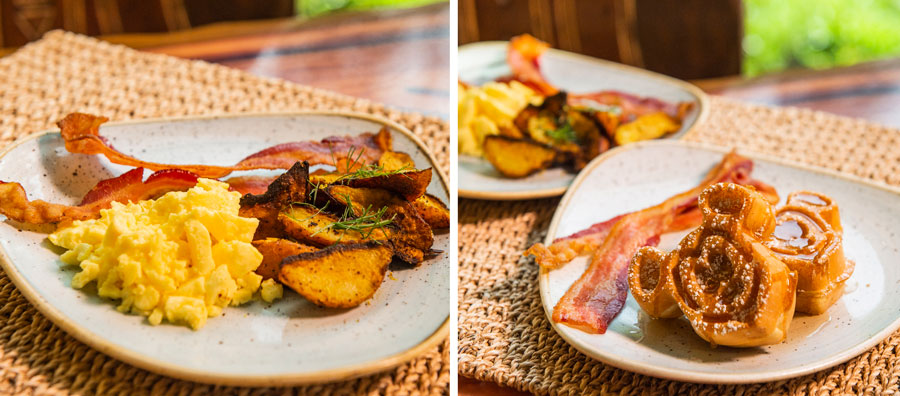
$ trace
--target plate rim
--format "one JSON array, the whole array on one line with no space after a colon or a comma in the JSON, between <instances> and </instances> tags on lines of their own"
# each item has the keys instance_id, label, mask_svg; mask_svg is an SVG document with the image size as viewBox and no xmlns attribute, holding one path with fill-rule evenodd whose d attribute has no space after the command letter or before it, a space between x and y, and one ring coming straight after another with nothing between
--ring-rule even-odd
<instances>
[{"instance_id":1,"label":"plate rim","mask_svg":"<svg viewBox=\"0 0 900 396\"><path fill-rule=\"evenodd\" d=\"M573 58L598 64L621 71L639 74L651 80L660 81L676 86L697 97L698 115L693 123L678 136L684 136L691 132L706 121L710 112L710 100L708 95L698 87L686 81L651 71L607 60L549 47L547 51L561 57ZM576 176L568 187L510 192L498 192L462 189L458 189L458 194L460 198L503 201L512 200L522 200L554 197L562 195L574 185L577 175L584 171L583 168ZM457 48L457 56L462 56L463 52L484 47L507 46L509 41L482 41L462 45Z\"/></svg>"},{"instance_id":2,"label":"plate rim","mask_svg":"<svg viewBox=\"0 0 900 396\"><path fill-rule=\"evenodd\" d=\"M232 386L289 386L315 384L347 380L392 369L421 355L438 344L449 335L450 311L442 324L422 342L396 354L380 359L348 366L304 373L267 375L225 374L182 367L116 345L96 335L89 330L72 322L67 315L48 302L24 279L4 249L0 246L0 266L16 287L38 311L77 340L110 357L154 373L174 378L210 384ZM310 111L270 112L255 112L228 114L223 113L150 118L107 122L102 126L123 126L152 123L259 117L322 116L363 120L377 123L399 132L414 142L430 162L431 168L435 171L447 195L451 197L447 176L438 166L433 154L421 139L407 128L395 122L375 115L346 111ZM59 129L48 129L21 137L0 150L0 161L20 145L45 136L60 133Z\"/></svg>"},{"instance_id":3,"label":"plate rim","mask_svg":"<svg viewBox=\"0 0 900 396\"><path fill-rule=\"evenodd\" d=\"M719 374L658 367L635 360L624 359L620 356L604 353L566 334L570 329L561 330L559 325L552 320L552 308L549 293L549 270L540 268L539 285L542 306L546 317L555 333L564 339L568 344L589 357L614 367L640 374L665 379L686 382L713 384L742 384L768 382L793 378L823 370L845 362L865 352L882 341L900 327L900 314L887 326L864 341L845 351L831 356L814 363L787 370L775 370L758 373L729 373ZM553 241L564 211L581 184L590 172L608 159L629 150L650 146L668 146L687 147L725 154L733 149L707 143L679 140L653 140L633 143L625 146L620 146L605 152L590 162L579 174L561 200L553 216L543 243L549 244ZM864 179L858 176L802 163L749 150L741 149L739 154L754 160L760 160L824 175L875 188L900 196L900 189L880 182Z\"/></svg>"}]
</instances>

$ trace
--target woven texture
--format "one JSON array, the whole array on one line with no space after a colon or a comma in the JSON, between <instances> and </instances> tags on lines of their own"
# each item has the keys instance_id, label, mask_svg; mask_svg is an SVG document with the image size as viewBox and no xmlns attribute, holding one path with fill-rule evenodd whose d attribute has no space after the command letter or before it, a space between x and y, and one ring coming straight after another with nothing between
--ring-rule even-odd
<instances>
[{"instance_id":1,"label":"woven texture","mask_svg":"<svg viewBox=\"0 0 900 396\"><path fill-rule=\"evenodd\" d=\"M620 370L591 359L571 347L553 331L541 305L538 282L539 269L532 258L523 258L520 253L532 244L543 240L559 199L546 199L511 203L459 200L459 373L467 377L493 382L538 394L624 394L716 395L723 394L897 394L900 369L897 347L900 342L900 332L894 334L875 347L844 364L813 374L785 381L737 386L711 386L668 381ZM769 154L900 186L900 131L857 120L796 108L767 108L713 97L710 119L684 139Z\"/></svg>"},{"instance_id":2,"label":"woven texture","mask_svg":"<svg viewBox=\"0 0 900 396\"><path fill-rule=\"evenodd\" d=\"M67 113L78 111L104 115L114 120L208 114L293 111L314 109L354 111L376 115L398 122L416 133L429 147L445 172L449 169L449 126L440 119L396 111L375 103L278 80L256 77L240 71L206 63L144 53L69 33L55 31L0 61L0 147L27 134L50 128ZM346 382L290 389L217 387L164 377L133 367L98 352L72 338L41 315L17 290L4 273L0 273L0 394L22 393L41 394L119 394L124 395L165 394L194 395L211 393L251 395L272 394L323 394L330 395L363 394L437 395L449 393L449 341L392 371Z\"/></svg>"}]
</instances>

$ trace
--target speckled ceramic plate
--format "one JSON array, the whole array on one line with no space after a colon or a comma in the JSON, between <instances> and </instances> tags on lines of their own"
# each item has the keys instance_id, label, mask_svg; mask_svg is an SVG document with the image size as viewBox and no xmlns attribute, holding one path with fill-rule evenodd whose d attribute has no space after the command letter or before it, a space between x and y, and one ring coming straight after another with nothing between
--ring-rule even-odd
<instances>
[{"instance_id":1,"label":"speckled ceramic plate","mask_svg":"<svg viewBox=\"0 0 900 396\"><path fill-rule=\"evenodd\" d=\"M686 319L653 320L643 313L630 294L623 310L603 335L590 334L554 323L554 329L569 343L587 355L619 368L653 376L682 381L710 383L746 383L786 379L837 365L867 350L900 327L900 250L896 244L900 214L900 191L837 173L790 164L771 158L747 155L755 160L754 177L776 187L783 201L789 192L802 189L820 192L832 197L839 207L844 233L845 256L857 264L842 298L825 313L817 316L796 315L791 323L787 340L777 345L745 349L722 347L713 348L695 334ZM546 241L572 233L619 214L652 206L677 193L690 189L701 181L706 172L721 160L725 150L668 140L634 144L613 150L597 158L586 167L563 198L550 226ZM543 304L549 318L554 306L569 287L586 270L588 258L582 257L559 269L540 273L540 287ZM659 247L672 250L687 232L664 234Z\"/></svg>"},{"instance_id":2,"label":"speckled ceramic plate","mask_svg":"<svg viewBox=\"0 0 900 396\"><path fill-rule=\"evenodd\" d=\"M671 102L692 101L697 106L685 120L680 130L666 138L678 138L706 118L709 108L706 95L698 88L686 82L645 70L595 58L550 48L540 57L541 71L550 83L564 90L577 93L585 93L603 90L617 90L641 96L656 98ZM460 197L497 200L513 200L549 197L562 195L576 176L558 168L546 170L522 179L512 179L501 176L485 159L461 155L459 159L459 173L458 184ZM458 48L459 78L463 82L479 85L511 73L506 61L507 42L492 41L467 44Z\"/></svg>"},{"instance_id":3,"label":"speckled ceramic plate","mask_svg":"<svg viewBox=\"0 0 900 396\"><path fill-rule=\"evenodd\" d=\"M258 301L226 309L222 317L211 318L200 331L169 324L150 326L144 317L118 313L114 302L97 297L94 292L71 289L72 269L60 269L58 252L45 238L52 228L24 228L7 220L0 228L0 263L21 292L46 316L82 342L123 361L164 375L204 382L236 385L289 385L345 379L394 367L430 349L448 335L449 303L449 233L437 233L434 248L446 252L416 268L392 264L390 274L372 299L355 309L335 310L319 308L287 289L284 298L271 305ZM419 168L434 167L434 161L421 141L404 128L394 123L358 115L311 113L305 114L249 115L156 120L105 124L100 130L117 149L147 160L166 163L232 164L251 153L278 143L378 131L384 124L392 130L395 150L409 153ZM0 180L21 182L31 198L63 203L74 203L98 181L122 173L130 168L112 164L102 157L67 153L58 132L47 132L16 141L0 157ZM436 170L428 191L448 203L449 196L446 177Z\"/></svg>"}]
</instances>

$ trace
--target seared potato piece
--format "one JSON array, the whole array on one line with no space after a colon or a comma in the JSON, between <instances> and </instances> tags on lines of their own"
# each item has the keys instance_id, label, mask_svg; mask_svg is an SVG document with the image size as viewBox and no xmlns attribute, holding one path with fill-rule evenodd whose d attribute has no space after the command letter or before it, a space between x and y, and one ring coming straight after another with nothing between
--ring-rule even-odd
<instances>
[{"instance_id":1,"label":"seared potato piece","mask_svg":"<svg viewBox=\"0 0 900 396\"><path fill-rule=\"evenodd\" d=\"M289 170L274 180L268 187L266 193L257 195L247 194L240 199L239 216L259 219L259 224L254 236L254 240L272 237L280 237L283 233L282 223L277 219L284 206L294 202L304 202L308 191L309 169L308 162L296 162Z\"/></svg>"},{"instance_id":2,"label":"seared potato piece","mask_svg":"<svg viewBox=\"0 0 900 396\"><path fill-rule=\"evenodd\" d=\"M362 232L351 230L338 229L331 224L341 221L338 217L310 206L302 205L296 205L279 214L278 219L283 225L286 234L299 241L306 242L318 246L328 246L336 244L348 244L362 242L367 240L386 241L392 233L390 227L383 227Z\"/></svg>"},{"instance_id":3,"label":"seared potato piece","mask_svg":"<svg viewBox=\"0 0 900 396\"><path fill-rule=\"evenodd\" d=\"M449 228L450 224L450 212L447 206L437 198L429 194L425 194L411 203L419 215L432 229L440 229Z\"/></svg>"},{"instance_id":4,"label":"seared potato piece","mask_svg":"<svg viewBox=\"0 0 900 396\"><path fill-rule=\"evenodd\" d=\"M348 185L352 187L375 188L382 189L398 193L409 201L413 201L424 194L431 181L432 173L431 167L423 170L414 170L397 173L389 175L345 180L338 183Z\"/></svg>"},{"instance_id":5,"label":"seared potato piece","mask_svg":"<svg viewBox=\"0 0 900 396\"><path fill-rule=\"evenodd\" d=\"M395 152L391 151L389 152L385 152L379 159L378 164L384 171L394 171L406 168L414 168L415 166L413 159L408 154L401 152Z\"/></svg>"},{"instance_id":6,"label":"seared potato piece","mask_svg":"<svg viewBox=\"0 0 900 396\"><path fill-rule=\"evenodd\" d=\"M646 140L655 139L677 131L682 125L663 112L656 112L654 113L646 114L629 123L621 125L615 130L614 138L618 145L623 145L639 141Z\"/></svg>"},{"instance_id":7,"label":"seared potato piece","mask_svg":"<svg viewBox=\"0 0 900 396\"><path fill-rule=\"evenodd\" d=\"M286 258L282 263L278 278L283 283L318 306L333 308L351 308L359 305L373 296L381 284L393 253L388 246L371 241L358 244L341 244L310 253L304 253Z\"/></svg>"},{"instance_id":8,"label":"seared potato piece","mask_svg":"<svg viewBox=\"0 0 900 396\"><path fill-rule=\"evenodd\" d=\"M354 213L358 216L366 207L373 211L387 206L386 216L394 218L393 223L398 229L395 235L390 236L397 257L410 264L417 265L423 261L425 253L429 252L434 240L433 233L429 224L419 216L415 208L408 202L387 190L366 188L360 188L338 185L332 185L326 188L326 194L333 203L345 208L349 199Z\"/></svg>"},{"instance_id":9,"label":"seared potato piece","mask_svg":"<svg viewBox=\"0 0 900 396\"><path fill-rule=\"evenodd\" d=\"M533 141L514 139L501 136L488 136L484 143L484 156L499 172L505 176L513 178L519 178L527 176L553 165L557 157L557 150Z\"/></svg>"},{"instance_id":10,"label":"seared potato piece","mask_svg":"<svg viewBox=\"0 0 900 396\"><path fill-rule=\"evenodd\" d=\"M411 202L424 194L427 187L431 182L432 172L431 168L421 170L413 170L405 171L388 175L360 178L350 178L346 175L338 173L334 173L314 174L309 177L311 186L319 186L319 188L332 184L340 184L355 187L378 188L398 193Z\"/></svg>"},{"instance_id":11,"label":"seared potato piece","mask_svg":"<svg viewBox=\"0 0 900 396\"><path fill-rule=\"evenodd\" d=\"M288 240L279 238L268 238L259 240L252 241L252 245L263 255L263 260L255 272L263 277L263 279L277 278L281 263L284 258L304 253L313 252L319 249L312 246L302 244Z\"/></svg>"},{"instance_id":12,"label":"seared potato piece","mask_svg":"<svg viewBox=\"0 0 900 396\"><path fill-rule=\"evenodd\" d=\"M317 185L322 186L334 183L345 174L335 172L328 173L317 173L309 175L310 189Z\"/></svg>"}]
</instances>

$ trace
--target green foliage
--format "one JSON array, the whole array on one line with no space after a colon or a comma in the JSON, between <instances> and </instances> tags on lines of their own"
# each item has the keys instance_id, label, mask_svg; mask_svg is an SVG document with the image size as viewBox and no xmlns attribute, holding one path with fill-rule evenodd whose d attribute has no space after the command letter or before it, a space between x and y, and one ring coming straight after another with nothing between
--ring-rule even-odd
<instances>
[{"instance_id":1,"label":"green foliage","mask_svg":"<svg viewBox=\"0 0 900 396\"><path fill-rule=\"evenodd\" d=\"M304 17L314 17L338 11L360 11L376 9L411 8L436 3L448 1L449 0L295 0L297 14Z\"/></svg>"},{"instance_id":2,"label":"green foliage","mask_svg":"<svg viewBox=\"0 0 900 396\"><path fill-rule=\"evenodd\" d=\"M900 54L900 0L745 0L745 25L743 74L753 76L793 67L806 67L816 69L850 65L861 62Z\"/></svg>"}]
</instances>

